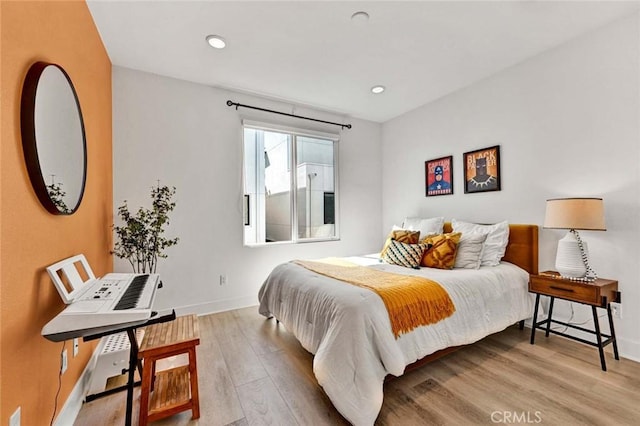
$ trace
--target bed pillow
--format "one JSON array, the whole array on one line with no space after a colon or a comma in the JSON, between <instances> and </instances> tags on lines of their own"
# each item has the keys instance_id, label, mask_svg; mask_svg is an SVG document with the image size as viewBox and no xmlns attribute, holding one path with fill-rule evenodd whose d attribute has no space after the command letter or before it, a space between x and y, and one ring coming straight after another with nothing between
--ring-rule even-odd
<instances>
[{"instance_id":1,"label":"bed pillow","mask_svg":"<svg viewBox=\"0 0 640 426\"><path fill-rule=\"evenodd\" d=\"M487 235L485 234L462 234L457 247L457 252L455 260L454 268L474 269L478 269L481 263L481 259L484 242L486 241Z\"/></svg>"},{"instance_id":2,"label":"bed pillow","mask_svg":"<svg viewBox=\"0 0 640 426\"><path fill-rule=\"evenodd\" d=\"M428 235L439 234L443 234L444 217L425 218L406 217L403 222L403 228L409 230L420 231L420 233L423 237Z\"/></svg>"},{"instance_id":3,"label":"bed pillow","mask_svg":"<svg viewBox=\"0 0 640 426\"><path fill-rule=\"evenodd\" d=\"M415 269L419 269L424 252L430 247L426 244L407 244L392 239L385 253L382 257L383 261L388 263L411 268Z\"/></svg>"},{"instance_id":4,"label":"bed pillow","mask_svg":"<svg viewBox=\"0 0 640 426\"><path fill-rule=\"evenodd\" d=\"M458 243L461 237L461 233L446 233L448 234L429 235L420 242L431 246L428 251L425 252L422 258L421 265L422 266L441 269L451 269L454 267Z\"/></svg>"},{"instance_id":5,"label":"bed pillow","mask_svg":"<svg viewBox=\"0 0 640 426\"><path fill-rule=\"evenodd\" d=\"M397 228L395 225L392 230L389 234L386 240L382 250L380 256L383 257L389 246L392 240L408 244L417 244L419 241L420 232Z\"/></svg>"},{"instance_id":6,"label":"bed pillow","mask_svg":"<svg viewBox=\"0 0 640 426\"><path fill-rule=\"evenodd\" d=\"M497 266L505 253L508 242L509 234L509 229L508 222L505 221L491 225L483 225L460 221L452 219L451 224L454 232L458 232L472 234L481 234L486 235L486 239L483 245L483 250L481 258L481 266Z\"/></svg>"}]
</instances>

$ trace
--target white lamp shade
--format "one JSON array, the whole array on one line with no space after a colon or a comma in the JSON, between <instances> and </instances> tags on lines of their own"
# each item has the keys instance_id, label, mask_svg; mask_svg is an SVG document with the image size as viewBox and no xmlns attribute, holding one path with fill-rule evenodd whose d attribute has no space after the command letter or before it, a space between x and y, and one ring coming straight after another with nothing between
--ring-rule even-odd
<instances>
[{"instance_id":1,"label":"white lamp shade","mask_svg":"<svg viewBox=\"0 0 640 426\"><path fill-rule=\"evenodd\" d=\"M547 200L544 224L545 229L546 228L588 230L606 230L605 224L603 200L600 198L563 198L559 199L551 199Z\"/></svg>"}]
</instances>

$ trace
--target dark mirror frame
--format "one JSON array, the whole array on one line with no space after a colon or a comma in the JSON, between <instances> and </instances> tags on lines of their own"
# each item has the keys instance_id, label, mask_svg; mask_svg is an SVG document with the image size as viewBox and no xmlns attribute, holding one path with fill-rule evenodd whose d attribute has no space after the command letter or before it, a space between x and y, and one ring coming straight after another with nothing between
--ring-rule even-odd
<instances>
[{"instance_id":1,"label":"dark mirror frame","mask_svg":"<svg viewBox=\"0 0 640 426\"><path fill-rule=\"evenodd\" d=\"M57 215L70 215L76 212L82 201L86 182L87 168L87 153L85 129L83 117L78 98L75 88L69 76L61 66L53 63L43 62L36 62L29 68L24 82L21 101L21 129L23 148L26 164L31 183L40 202L48 212ZM40 78L45 69L50 66L54 66L64 75L72 91L78 112L82 136L83 166L82 180L77 203L68 211L60 211L50 197L42 171L37 145L35 122L35 110L36 94Z\"/></svg>"}]
</instances>

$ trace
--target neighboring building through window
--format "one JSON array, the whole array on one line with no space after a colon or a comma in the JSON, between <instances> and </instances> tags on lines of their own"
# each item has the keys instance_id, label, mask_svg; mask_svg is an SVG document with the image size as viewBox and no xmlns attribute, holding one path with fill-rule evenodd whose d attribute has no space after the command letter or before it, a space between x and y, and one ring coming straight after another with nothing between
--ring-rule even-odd
<instances>
[{"instance_id":1,"label":"neighboring building through window","mask_svg":"<svg viewBox=\"0 0 640 426\"><path fill-rule=\"evenodd\" d=\"M337 202L337 135L330 135L265 125L244 123L244 171L243 175L244 195L249 197L245 205L245 215L249 224L244 226L244 243L248 245L263 244L273 242L296 242L338 239L336 210Z\"/></svg>"}]
</instances>

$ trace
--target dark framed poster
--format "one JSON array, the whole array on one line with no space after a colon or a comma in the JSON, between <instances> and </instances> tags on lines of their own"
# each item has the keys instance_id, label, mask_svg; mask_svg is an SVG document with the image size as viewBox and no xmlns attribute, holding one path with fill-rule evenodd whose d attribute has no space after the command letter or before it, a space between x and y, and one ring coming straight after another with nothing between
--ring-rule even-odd
<instances>
[{"instance_id":1,"label":"dark framed poster","mask_svg":"<svg viewBox=\"0 0 640 426\"><path fill-rule=\"evenodd\" d=\"M425 170L426 196L448 195L453 194L453 182L452 163L453 155L441 158L425 161Z\"/></svg>"},{"instance_id":2,"label":"dark framed poster","mask_svg":"<svg viewBox=\"0 0 640 426\"><path fill-rule=\"evenodd\" d=\"M473 193L480 192L497 191L501 190L500 167L500 146L492 146L494 147L485 148L469 152L463 153L465 188L465 193Z\"/></svg>"}]
</instances>

